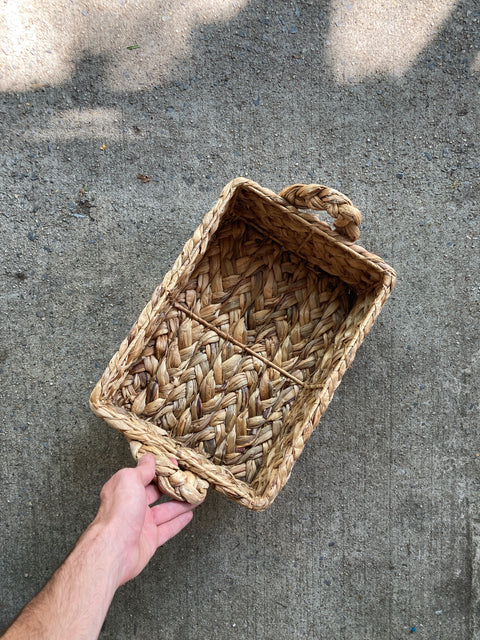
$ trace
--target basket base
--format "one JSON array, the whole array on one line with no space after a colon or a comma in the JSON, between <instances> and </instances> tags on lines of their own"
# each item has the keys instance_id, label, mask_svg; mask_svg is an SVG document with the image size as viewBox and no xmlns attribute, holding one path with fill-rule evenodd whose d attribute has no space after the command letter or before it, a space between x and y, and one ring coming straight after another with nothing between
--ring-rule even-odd
<instances>
[{"instance_id":1,"label":"basket base","mask_svg":"<svg viewBox=\"0 0 480 640\"><path fill-rule=\"evenodd\" d=\"M323 358L352 307L356 296L347 284L316 267L308 266L303 260L251 226L238 219L227 219L217 232L189 281L158 325L142 354L132 365L128 376L114 399L117 404L165 430L176 442L195 451L218 465L226 465L236 479L251 483L281 431L285 418L292 409L301 388L311 384Z\"/></svg>"}]
</instances>

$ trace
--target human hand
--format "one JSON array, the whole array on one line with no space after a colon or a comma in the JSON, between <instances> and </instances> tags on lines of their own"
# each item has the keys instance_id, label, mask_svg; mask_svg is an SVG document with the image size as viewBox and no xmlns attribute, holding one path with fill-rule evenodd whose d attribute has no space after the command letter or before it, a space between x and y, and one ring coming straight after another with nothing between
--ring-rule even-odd
<instances>
[{"instance_id":1,"label":"human hand","mask_svg":"<svg viewBox=\"0 0 480 640\"><path fill-rule=\"evenodd\" d=\"M122 584L139 574L148 562L157 548L179 532L192 518L193 505L172 501L149 507L161 497L159 489L151 483L155 473L155 459L150 453L141 458L136 468L123 469L116 473L104 486L100 495L101 503L95 519L79 539L72 551L42 590L22 611L2 637L17 640L34 637L39 640L52 640L97 638L116 589Z\"/></svg>"},{"instance_id":2,"label":"human hand","mask_svg":"<svg viewBox=\"0 0 480 640\"><path fill-rule=\"evenodd\" d=\"M194 506L189 504L173 500L151 507L162 495L157 486L151 483L155 473L155 461L153 455L145 454L140 460L136 468L126 468L119 471L103 486L100 496L101 504L98 512L91 526L95 529L99 527L107 534L111 548L116 555L118 576L117 581L119 586L138 575L150 560L157 548L181 531L192 519Z\"/></svg>"}]
</instances>

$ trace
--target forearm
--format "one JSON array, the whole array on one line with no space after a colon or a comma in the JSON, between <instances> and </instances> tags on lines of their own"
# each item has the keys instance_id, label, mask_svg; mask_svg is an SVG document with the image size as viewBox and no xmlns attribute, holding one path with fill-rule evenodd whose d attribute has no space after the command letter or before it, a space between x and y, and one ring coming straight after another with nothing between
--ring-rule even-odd
<instances>
[{"instance_id":1,"label":"forearm","mask_svg":"<svg viewBox=\"0 0 480 640\"><path fill-rule=\"evenodd\" d=\"M112 538L108 536L104 527L93 524L86 531L79 540L69 556L38 595L27 605L3 637L3 640L18 640L27 638L33 640L91 640L97 638L109 606L119 583L119 558L112 551Z\"/></svg>"}]
</instances>

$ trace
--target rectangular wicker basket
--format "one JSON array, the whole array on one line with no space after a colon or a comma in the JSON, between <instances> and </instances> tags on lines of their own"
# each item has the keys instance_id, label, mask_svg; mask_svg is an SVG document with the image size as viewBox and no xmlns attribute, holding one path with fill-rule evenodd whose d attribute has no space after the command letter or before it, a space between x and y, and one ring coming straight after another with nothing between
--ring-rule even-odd
<instances>
[{"instance_id":1,"label":"rectangular wicker basket","mask_svg":"<svg viewBox=\"0 0 480 640\"><path fill-rule=\"evenodd\" d=\"M92 410L127 437L135 459L150 451L156 458L156 479L161 490L174 498L198 504L210 486L250 509L262 510L271 504L288 479L294 463L328 405L339 382L394 286L396 272L378 257L355 245L361 214L341 193L320 185L292 185L278 194L242 177L227 184L214 208L207 214L150 300L92 392L90 403ZM299 209L325 209L334 219L335 231L313 214Z\"/></svg>"}]
</instances>

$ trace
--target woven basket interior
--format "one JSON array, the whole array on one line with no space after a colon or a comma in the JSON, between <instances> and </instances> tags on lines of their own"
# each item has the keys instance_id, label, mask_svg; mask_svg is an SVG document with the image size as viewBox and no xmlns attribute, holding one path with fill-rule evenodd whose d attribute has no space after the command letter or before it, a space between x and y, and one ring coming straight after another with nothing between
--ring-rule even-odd
<instances>
[{"instance_id":1,"label":"woven basket interior","mask_svg":"<svg viewBox=\"0 0 480 640\"><path fill-rule=\"evenodd\" d=\"M238 480L251 483L281 431L287 415L294 410L299 391L316 377L325 352L332 344L357 298L350 285L311 264L244 220L228 215L208 243L208 247L188 281L159 320L141 355L130 367L128 374L113 399L114 403L167 430L172 438L219 465L226 465Z\"/></svg>"}]
</instances>

